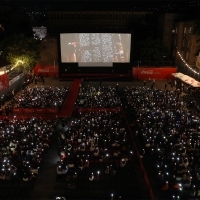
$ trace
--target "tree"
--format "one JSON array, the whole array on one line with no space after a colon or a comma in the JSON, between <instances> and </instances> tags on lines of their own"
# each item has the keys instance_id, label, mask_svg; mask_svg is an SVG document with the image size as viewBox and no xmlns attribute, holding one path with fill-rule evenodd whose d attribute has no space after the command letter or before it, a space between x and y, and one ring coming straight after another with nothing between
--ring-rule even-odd
<instances>
[{"instance_id":1,"label":"tree","mask_svg":"<svg viewBox=\"0 0 200 200\"><path fill-rule=\"evenodd\" d=\"M138 51L138 57L140 60L147 61L163 61L164 59L169 57L169 53L167 48L163 46L160 40L158 39L153 39L152 37L148 37L147 39L140 42L140 45Z\"/></svg>"},{"instance_id":2,"label":"tree","mask_svg":"<svg viewBox=\"0 0 200 200\"><path fill-rule=\"evenodd\" d=\"M38 61L39 59L38 41L33 38L34 37L27 36L23 34L14 34L14 35L6 37L3 41L0 42L0 51L2 51L2 54L1 54L3 58L10 62L13 67L24 68L28 70L34 69L33 68Z\"/></svg>"}]
</instances>

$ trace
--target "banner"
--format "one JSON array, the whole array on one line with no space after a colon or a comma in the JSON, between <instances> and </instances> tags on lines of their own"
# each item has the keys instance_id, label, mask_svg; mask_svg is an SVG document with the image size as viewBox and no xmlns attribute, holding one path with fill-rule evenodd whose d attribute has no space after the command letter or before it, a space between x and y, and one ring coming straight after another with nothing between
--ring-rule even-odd
<instances>
[{"instance_id":1,"label":"banner","mask_svg":"<svg viewBox=\"0 0 200 200\"><path fill-rule=\"evenodd\" d=\"M22 109L23 113L24 114L34 114L34 108L24 108Z\"/></svg>"},{"instance_id":2,"label":"banner","mask_svg":"<svg viewBox=\"0 0 200 200\"><path fill-rule=\"evenodd\" d=\"M159 80L174 79L174 76L173 78L172 73L176 73L177 72L177 68L169 67L159 68L153 67L143 68L145 67L136 68L138 67L133 67L132 70L132 76L137 80L145 80L152 79Z\"/></svg>"},{"instance_id":3,"label":"banner","mask_svg":"<svg viewBox=\"0 0 200 200\"><path fill-rule=\"evenodd\" d=\"M1 91L8 88L9 86L9 82L8 75L6 74L2 74L4 75L0 75L0 91Z\"/></svg>"},{"instance_id":4,"label":"banner","mask_svg":"<svg viewBox=\"0 0 200 200\"><path fill-rule=\"evenodd\" d=\"M56 108L47 108L46 111L48 113L52 113L50 114L54 113L54 114L58 113L58 109Z\"/></svg>"},{"instance_id":5,"label":"banner","mask_svg":"<svg viewBox=\"0 0 200 200\"><path fill-rule=\"evenodd\" d=\"M39 66L35 66L34 70L33 68L34 74L34 75L39 76L47 76L54 77L59 75L59 67L57 66L41 66L37 65Z\"/></svg>"},{"instance_id":6,"label":"banner","mask_svg":"<svg viewBox=\"0 0 200 200\"><path fill-rule=\"evenodd\" d=\"M46 108L35 108L34 110L35 114L46 114Z\"/></svg>"},{"instance_id":7,"label":"banner","mask_svg":"<svg viewBox=\"0 0 200 200\"><path fill-rule=\"evenodd\" d=\"M13 114L19 114L17 115L21 114L22 116L23 112L22 108L13 108L12 111Z\"/></svg>"}]
</instances>

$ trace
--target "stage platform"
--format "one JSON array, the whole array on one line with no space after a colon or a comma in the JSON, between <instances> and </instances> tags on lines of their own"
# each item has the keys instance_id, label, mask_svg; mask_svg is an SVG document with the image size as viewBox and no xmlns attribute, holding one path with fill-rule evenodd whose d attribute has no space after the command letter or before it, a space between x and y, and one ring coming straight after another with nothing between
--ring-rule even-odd
<instances>
[{"instance_id":1,"label":"stage platform","mask_svg":"<svg viewBox=\"0 0 200 200\"><path fill-rule=\"evenodd\" d=\"M125 81L123 80L131 77L133 77L130 74L126 73L68 73L70 74L66 74L66 75L59 78L60 81L73 80L79 78L80 80L80 78L84 80L85 81L90 80L92 80L90 81L95 80L93 81L101 79L104 80L112 80L112 81L116 80L120 80Z\"/></svg>"}]
</instances>

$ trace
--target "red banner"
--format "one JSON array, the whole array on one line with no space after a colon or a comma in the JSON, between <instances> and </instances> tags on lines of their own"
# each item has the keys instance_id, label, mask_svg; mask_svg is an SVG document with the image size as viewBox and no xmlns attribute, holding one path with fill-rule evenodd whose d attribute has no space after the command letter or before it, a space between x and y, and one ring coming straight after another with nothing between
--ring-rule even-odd
<instances>
[{"instance_id":1,"label":"red banner","mask_svg":"<svg viewBox=\"0 0 200 200\"><path fill-rule=\"evenodd\" d=\"M46 108L35 108L34 111L36 114L46 114Z\"/></svg>"},{"instance_id":2,"label":"red banner","mask_svg":"<svg viewBox=\"0 0 200 200\"><path fill-rule=\"evenodd\" d=\"M13 114L23 114L23 112L22 108L13 108L12 111Z\"/></svg>"},{"instance_id":3,"label":"red banner","mask_svg":"<svg viewBox=\"0 0 200 200\"><path fill-rule=\"evenodd\" d=\"M23 109L23 114L34 114L34 108L23 108L22 111Z\"/></svg>"},{"instance_id":4,"label":"red banner","mask_svg":"<svg viewBox=\"0 0 200 200\"><path fill-rule=\"evenodd\" d=\"M46 111L48 113L58 113L58 109L56 108L47 108Z\"/></svg>"},{"instance_id":5,"label":"red banner","mask_svg":"<svg viewBox=\"0 0 200 200\"><path fill-rule=\"evenodd\" d=\"M4 75L0 75L0 91L1 91L8 88L9 86L9 80L7 74L2 74Z\"/></svg>"},{"instance_id":6,"label":"red banner","mask_svg":"<svg viewBox=\"0 0 200 200\"><path fill-rule=\"evenodd\" d=\"M150 67L146 68L142 67L138 68L137 67L133 67L132 70L132 77L133 75L134 79L143 80L151 79L159 80L174 79L174 76L173 78L172 73L176 73L177 72L177 68L169 67L162 68Z\"/></svg>"},{"instance_id":7,"label":"red banner","mask_svg":"<svg viewBox=\"0 0 200 200\"><path fill-rule=\"evenodd\" d=\"M58 76L59 72L59 67L57 66L41 66L37 65L39 66L35 66L34 70L34 74L38 76L48 76L53 77Z\"/></svg>"}]
</instances>

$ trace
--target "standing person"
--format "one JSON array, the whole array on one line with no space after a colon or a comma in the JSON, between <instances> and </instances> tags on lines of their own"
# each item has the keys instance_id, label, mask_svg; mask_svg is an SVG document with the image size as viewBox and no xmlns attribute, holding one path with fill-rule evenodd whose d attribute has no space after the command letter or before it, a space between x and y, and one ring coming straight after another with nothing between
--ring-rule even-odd
<instances>
[{"instance_id":1,"label":"standing person","mask_svg":"<svg viewBox=\"0 0 200 200\"><path fill-rule=\"evenodd\" d=\"M151 87L152 90L154 86L152 82Z\"/></svg>"},{"instance_id":2,"label":"standing person","mask_svg":"<svg viewBox=\"0 0 200 200\"><path fill-rule=\"evenodd\" d=\"M35 84L37 84L37 77L35 75Z\"/></svg>"},{"instance_id":3,"label":"standing person","mask_svg":"<svg viewBox=\"0 0 200 200\"><path fill-rule=\"evenodd\" d=\"M45 80L43 76L42 79L42 83L45 84Z\"/></svg>"},{"instance_id":4,"label":"standing person","mask_svg":"<svg viewBox=\"0 0 200 200\"><path fill-rule=\"evenodd\" d=\"M165 82L165 91L167 88L167 82Z\"/></svg>"},{"instance_id":5,"label":"standing person","mask_svg":"<svg viewBox=\"0 0 200 200\"><path fill-rule=\"evenodd\" d=\"M151 82L151 78L149 78L149 84Z\"/></svg>"},{"instance_id":6,"label":"standing person","mask_svg":"<svg viewBox=\"0 0 200 200\"><path fill-rule=\"evenodd\" d=\"M146 84L146 80L144 80L143 85L145 88Z\"/></svg>"}]
</instances>

